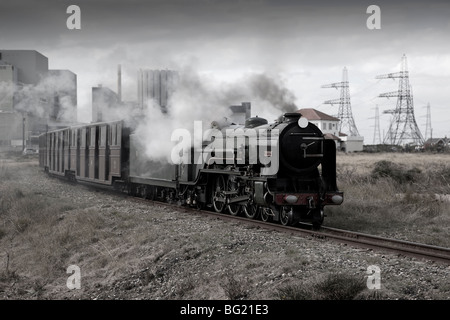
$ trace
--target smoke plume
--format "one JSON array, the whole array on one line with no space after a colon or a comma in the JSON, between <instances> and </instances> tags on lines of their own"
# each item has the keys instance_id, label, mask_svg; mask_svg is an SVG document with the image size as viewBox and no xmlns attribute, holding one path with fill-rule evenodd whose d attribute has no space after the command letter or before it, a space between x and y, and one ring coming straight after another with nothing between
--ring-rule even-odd
<instances>
[{"instance_id":1,"label":"smoke plume","mask_svg":"<svg viewBox=\"0 0 450 320\"><path fill-rule=\"evenodd\" d=\"M279 110L283 113L290 112L294 112L298 109L294 103L295 99L295 95L289 90L285 87L281 79L276 80L272 78L265 74L259 74L257 75L251 75L248 80L252 95L256 98L260 100L265 101L272 105L275 108Z\"/></svg>"},{"instance_id":2,"label":"smoke plume","mask_svg":"<svg viewBox=\"0 0 450 320\"><path fill-rule=\"evenodd\" d=\"M279 78L271 77L266 74L251 74L231 83L216 81L212 77L202 76L192 70L188 69L180 72L180 79L175 91L170 95L166 113L162 112L161 108L152 101L149 101L148 106L135 132L144 149L146 155L153 160L169 161L172 148L175 143L170 141L173 131L177 129L186 129L192 132L195 121L202 121L203 130L209 129L212 121L228 118L231 114L230 106L250 101L252 105L252 116L266 116L270 122L286 112L293 112L297 109L295 105L295 95L287 89Z\"/></svg>"},{"instance_id":3,"label":"smoke plume","mask_svg":"<svg viewBox=\"0 0 450 320\"><path fill-rule=\"evenodd\" d=\"M31 114L35 117L74 122L76 121L76 99L73 80L64 73L58 74L54 74L50 73L41 79L37 85L25 84L17 85L4 82L0 84L0 91L5 93L1 102L4 108L12 103L14 111Z\"/></svg>"}]
</instances>

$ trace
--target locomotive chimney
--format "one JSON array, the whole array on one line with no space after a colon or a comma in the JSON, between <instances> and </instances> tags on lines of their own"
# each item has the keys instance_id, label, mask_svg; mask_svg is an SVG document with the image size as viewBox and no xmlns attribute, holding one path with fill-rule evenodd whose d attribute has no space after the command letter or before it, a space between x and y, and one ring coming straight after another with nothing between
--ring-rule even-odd
<instances>
[{"instance_id":1,"label":"locomotive chimney","mask_svg":"<svg viewBox=\"0 0 450 320\"><path fill-rule=\"evenodd\" d=\"M298 117L299 119L302 115L300 113L294 112L296 113L285 113L284 115L284 119L289 122L290 121L298 121Z\"/></svg>"}]
</instances>

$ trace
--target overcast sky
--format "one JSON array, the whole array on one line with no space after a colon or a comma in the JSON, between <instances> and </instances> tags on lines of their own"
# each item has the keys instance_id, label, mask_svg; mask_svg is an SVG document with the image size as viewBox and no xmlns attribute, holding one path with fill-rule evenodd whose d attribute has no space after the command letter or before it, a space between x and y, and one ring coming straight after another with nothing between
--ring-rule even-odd
<instances>
[{"instance_id":1,"label":"overcast sky","mask_svg":"<svg viewBox=\"0 0 450 320\"><path fill-rule=\"evenodd\" d=\"M399 71L402 54L407 55L414 100L416 120L424 136L426 105L430 102L433 133L434 137L450 136L450 104L450 3L446 1L384 1L273 1L266 0L242 1L235 0L221 1L208 0L150 1L139 0L125 1L104 0L96 1L16 0L0 2L0 49L29 49L36 50L48 57L50 69L69 69L78 75L79 121L91 121L91 87L102 84L116 90L117 65L122 64L123 100L137 100L137 72L138 68L173 69L191 68L218 81L231 82L249 73L263 73L277 75L294 94L298 108L312 107L332 115L337 115L338 106L324 105L323 101L339 98L339 90L323 89L320 85L341 81L343 66L348 69L353 114L359 131L365 138L365 144L373 142L375 106L379 105L381 133L387 132L390 116L381 112L395 107L396 99L377 98L378 94L398 90L398 81L378 80L374 76ZM67 7L76 3L81 9L81 30L70 30L66 27ZM366 25L368 5L377 4L381 9L381 30L369 30ZM252 105L254 116L258 111L258 106ZM232 105L241 101L229 101Z\"/></svg>"}]
</instances>

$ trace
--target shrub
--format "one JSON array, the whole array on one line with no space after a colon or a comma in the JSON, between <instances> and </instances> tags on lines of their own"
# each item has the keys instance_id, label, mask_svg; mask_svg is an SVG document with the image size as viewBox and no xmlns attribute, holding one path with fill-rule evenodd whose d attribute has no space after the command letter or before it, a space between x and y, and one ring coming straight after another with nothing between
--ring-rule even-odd
<instances>
[{"instance_id":1,"label":"shrub","mask_svg":"<svg viewBox=\"0 0 450 320\"><path fill-rule=\"evenodd\" d=\"M400 184L417 182L422 178L421 174L421 170L415 167L410 169L406 169L402 166L398 164L389 161L383 160L375 163L375 166L371 173L371 177L374 179L384 178L388 177Z\"/></svg>"},{"instance_id":2,"label":"shrub","mask_svg":"<svg viewBox=\"0 0 450 320\"><path fill-rule=\"evenodd\" d=\"M278 288L276 293L275 294L276 298L282 300L310 300L315 299L314 292L310 289L308 289L306 285L291 284L280 288Z\"/></svg>"},{"instance_id":3,"label":"shrub","mask_svg":"<svg viewBox=\"0 0 450 320\"><path fill-rule=\"evenodd\" d=\"M275 294L275 297L281 300L352 300L358 297L361 292L366 289L366 286L363 278L359 278L352 275L335 273L327 275L324 280L318 280L312 283L305 282L301 284L291 284L278 288Z\"/></svg>"},{"instance_id":4,"label":"shrub","mask_svg":"<svg viewBox=\"0 0 450 320\"><path fill-rule=\"evenodd\" d=\"M362 278L361 279L351 275L345 274L336 274L334 273L327 276L324 281L318 283L316 286L320 299L329 300L351 300L355 298L358 294L366 288L366 286Z\"/></svg>"},{"instance_id":5,"label":"shrub","mask_svg":"<svg viewBox=\"0 0 450 320\"><path fill-rule=\"evenodd\" d=\"M227 273L226 276L227 279L222 287L224 290L228 299L233 300L241 300L246 298L248 294L247 289L249 284L245 281L239 280L229 273Z\"/></svg>"}]
</instances>

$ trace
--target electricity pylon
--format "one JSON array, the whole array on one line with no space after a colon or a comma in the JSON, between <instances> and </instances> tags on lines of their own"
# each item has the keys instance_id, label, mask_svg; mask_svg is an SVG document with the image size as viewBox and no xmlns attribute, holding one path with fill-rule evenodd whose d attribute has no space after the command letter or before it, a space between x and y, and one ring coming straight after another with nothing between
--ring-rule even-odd
<instances>
[{"instance_id":1,"label":"electricity pylon","mask_svg":"<svg viewBox=\"0 0 450 320\"><path fill-rule=\"evenodd\" d=\"M430 104L430 103L428 103L426 108L427 108L426 121L425 138L424 136L425 141L432 137L431 117Z\"/></svg>"},{"instance_id":2,"label":"electricity pylon","mask_svg":"<svg viewBox=\"0 0 450 320\"><path fill-rule=\"evenodd\" d=\"M347 69L348 68L344 67L343 72L342 81L340 82L324 85L323 84L322 88L332 88L341 89L340 94L340 98L332 100L325 101L324 104L329 104L333 105L335 104L339 104L338 118L340 119L339 128L339 132L345 133L351 136L360 136L354 120L352 113L349 88L348 75Z\"/></svg>"},{"instance_id":3,"label":"electricity pylon","mask_svg":"<svg viewBox=\"0 0 450 320\"><path fill-rule=\"evenodd\" d=\"M407 60L406 55L403 54L401 72L393 73L377 76L376 79L399 79L399 84L398 91L380 94L379 97L384 97L388 98L393 97L397 97L397 104L395 109L384 111L384 113L391 113L393 116L388 132L384 139L384 143L388 143L394 145L404 145L411 143L415 145L419 145L423 144L424 140L415 119L414 114L413 97L411 87L409 83L409 73L407 69Z\"/></svg>"},{"instance_id":4,"label":"electricity pylon","mask_svg":"<svg viewBox=\"0 0 450 320\"><path fill-rule=\"evenodd\" d=\"M374 133L373 144L375 145L377 141L377 137L378 139L378 143L381 143L382 141L380 132L379 115L379 109L378 105L376 105L375 112L375 124Z\"/></svg>"}]
</instances>

